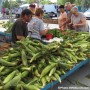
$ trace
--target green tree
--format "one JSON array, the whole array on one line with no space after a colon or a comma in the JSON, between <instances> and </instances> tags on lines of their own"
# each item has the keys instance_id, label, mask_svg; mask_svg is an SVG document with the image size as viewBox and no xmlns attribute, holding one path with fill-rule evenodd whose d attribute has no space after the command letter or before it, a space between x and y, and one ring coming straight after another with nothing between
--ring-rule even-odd
<instances>
[{"instance_id":1,"label":"green tree","mask_svg":"<svg viewBox=\"0 0 90 90\"><path fill-rule=\"evenodd\" d=\"M75 0L66 0L66 2L71 2L72 4L75 3Z\"/></svg>"},{"instance_id":2,"label":"green tree","mask_svg":"<svg viewBox=\"0 0 90 90\"><path fill-rule=\"evenodd\" d=\"M83 10L88 10L86 9L90 8L90 0L82 0L81 5Z\"/></svg>"},{"instance_id":3,"label":"green tree","mask_svg":"<svg viewBox=\"0 0 90 90\"><path fill-rule=\"evenodd\" d=\"M9 4L8 0L5 0L5 2L3 2L3 7L8 8L10 8L10 2Z\"/></svg>"},{"instance_id":4,"label":"green tree","mask_svg":"<svg viewBox=\"0 0 90 90\"><path fill-rule=\"evenodd\" d=\"M57 4L61 5L62 4L63 5L67 2L71 2L72 4L75 3L75 0L57 0Z\"/></svg>"},{"instance_id":5,"label":"green tree","mask_svg":"<svg viewBox=\"0 0 90 90\"><path fill-rule=\"evenodd\" d=\"M19 3L15 1L11 1L12 5L12 7L18 7L19 5Z\"/></svg>"},{"instance_id":6,"label":"green tree","mask_svg":"<svg viewBox=\"0 0 90 90\"><path fill-rule=\"evenodd\" d=\"M41 2L39 3L44 4L51 4L51 1L49 0L41 0Z\"/></svg>"},{"instance_id":7,"label":"green tree","mask_svg":"<svg viewBox=\"0 0 90 90\"><path fill-rule=\"evenodd\" d=\"M29 3L31 3L29 4L37 2L37 0L27 0L24 2Z\"/></svg>"},{"instance_id":8,"label":"green tree","mask_svg":"<svg viewBox=\"0 0 90 90\"><path fill-rule=\"evenodd\" d=\"M64 5L66 1L67 0L57 0L57 4L60 5Z\"/></svg>"},{"instance_id":9,"label":"green tree","mask_svg":"<svg viewBox=\"0 0 90 90\"><path fill-rule=\"evenodd\" d=\"M19 0L16 0L16 2L21 3L23 1Z\"/></svg>"},{"instance_id":10,"label":"green tree","mask_svg":"<svg viewBox=\"0 0 90 90\"><path fill-rule=\"evenodd\" d=\"M81 5L82 0L75 0L75 2L77 5Z\"/></svg>"},{"instance_id":11,"label":"green tree","mask_svg":"<svg viewBox=\"0 0 90 90\"><path fill-rule=\"evenodd\" d=\"M81 6L83 11L88 10L86 9L90 8L90 0L75 0L76 4L80 6Z\"/></svg>"}]
</instances>

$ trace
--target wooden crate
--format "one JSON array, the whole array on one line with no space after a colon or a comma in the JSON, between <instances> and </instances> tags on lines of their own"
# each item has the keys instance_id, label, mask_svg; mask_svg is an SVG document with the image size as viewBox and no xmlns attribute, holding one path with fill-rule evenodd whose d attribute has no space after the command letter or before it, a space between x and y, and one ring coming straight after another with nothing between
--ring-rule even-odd
<instances>
[{"instance_id":1,"label":"wooden crate","mask_svg":"<svg viewBox=\"0 0 90 90\"><path fill-rule=\"evenodd\" d=\"M7 50L11 47L11 43L1 43L0 46L0 52Z\"/></svg>"}]
</instances>

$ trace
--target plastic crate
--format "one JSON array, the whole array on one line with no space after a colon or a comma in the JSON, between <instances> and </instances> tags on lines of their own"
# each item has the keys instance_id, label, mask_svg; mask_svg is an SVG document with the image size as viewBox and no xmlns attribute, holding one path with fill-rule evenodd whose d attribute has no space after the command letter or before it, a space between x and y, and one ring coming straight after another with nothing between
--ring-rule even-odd
<instances>
[{"instance_id":1,"label":"plastic crate","mask_svg":"<svg viewBox=\"0 0 90 90\"><path fill-rule=\"evenodd\" d=\"M0 33L0 42L5 42L5 33L1 32Z\"/></svg>"},{"instance_id":2,"label":"plastic crate","mask_svg":"<svg viewBox=\"0 0 90 90\"><path fill-rule=\"evenodd\" d=\"M7 42L11 42L11 34L7 33L5 35L5 41Z\"/></svg>"},{"instance_id":3,"label":"plastic crate","mask_svg":"<svg viewBox=\"0 0 90 90\"><path fill-rule=\"evenodd\" d=\"M10 33L0 32L0 42L11 42L11 34Z\"/></svg>"}]
</instances>

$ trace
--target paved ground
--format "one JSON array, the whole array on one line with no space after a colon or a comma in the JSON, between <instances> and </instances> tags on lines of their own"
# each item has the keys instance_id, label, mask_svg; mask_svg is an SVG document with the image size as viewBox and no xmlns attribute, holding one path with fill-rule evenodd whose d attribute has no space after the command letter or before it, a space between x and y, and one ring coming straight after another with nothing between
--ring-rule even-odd
<instances>
[{"instance_id":1,"label":"paved ground","mask_svg":"<svg viewBox=\"0 0 90 90\"><path fill-rule=\"evenodd\" d=\"M63 80L61 84L59 83L53 87L52 87L48 90L90 90L90 63L82 67L78 70L76 71L68 77L67 78Z\"/></svg>"},{"instance_id":2,"label":"paved ground","mask_svg":"<svg viewBox=\"0 0 90 90\"><path fill-rule=\"evenodd\" d=\"M90 31L90 20L87 20L89 27L89 33Z\"/></svg>"}]
</instances>

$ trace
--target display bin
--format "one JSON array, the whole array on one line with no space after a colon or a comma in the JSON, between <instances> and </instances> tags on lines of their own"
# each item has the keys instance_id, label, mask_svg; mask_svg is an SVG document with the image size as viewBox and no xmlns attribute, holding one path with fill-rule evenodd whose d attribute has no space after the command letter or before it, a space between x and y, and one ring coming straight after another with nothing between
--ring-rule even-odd
<instances>
[{"instance_id":1,"label":"display bin","mask_svg":"<svg viewBox=\"0 0 90 90\"><path fill-rule=\"evenodd\" d=\"M7 42L11 42L11 34L10 33L6 33L5 36L6 43Z\"/></svg>"},{"instance_id":2,"label":"display bin","mask_svg":"<svg viewBox=\"0 0 90 90\"><path fill-rule=\"evenodd\" d=\"M5 33L1 32L0 33L0 42L5 42Z\"/></svg>"},{"instance_id":3,"label":"display bin","mask_svg":"<svg viewBox=\"0 0 90 90\"><path fill-rule=\"evenodd\" d=\"M89 59L85 59L87 60L82 61L79 63L74 66L76 67L74 67L69 71L65 74L60 77L61 79L62 80L63 80L67 77L73 73L81 67L89 63ZM58 85L58 81L54 81L54 82L48 84L43 88L40 90L47 90L52 87L56 85L57 83Z\"/></svg>"},{"instance_id":4,"label":"display bin","mask_svg":"<svg viewBox=\"0 0 90 90\"><path fill-rule=\"evenodd\" d=\"M9 33L4 32L0 32L0 42L11 42L11 34Z\"/></svg>"}]
</instances>

